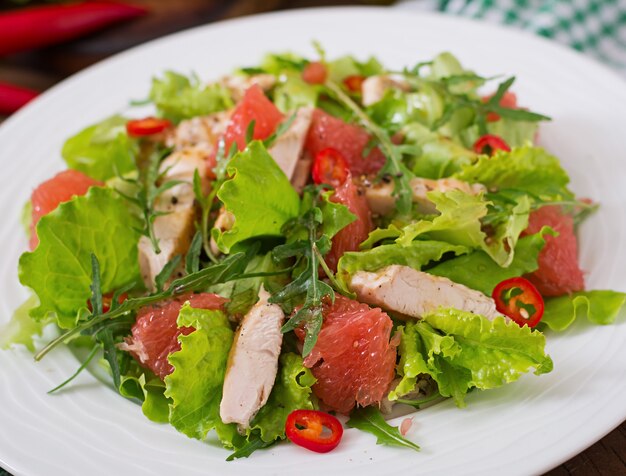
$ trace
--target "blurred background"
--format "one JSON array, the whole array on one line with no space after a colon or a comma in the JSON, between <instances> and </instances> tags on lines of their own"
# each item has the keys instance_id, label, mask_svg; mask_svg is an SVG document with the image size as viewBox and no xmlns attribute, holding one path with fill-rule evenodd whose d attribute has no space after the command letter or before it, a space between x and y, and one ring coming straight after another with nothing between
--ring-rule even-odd
<instances>
[{"instance_id":1,"label":"blurred background","mask_svg":"<svg viewBox=\"0 0 626 476\"><path fill-rule=\"evenodd\" d=\"M585 53L626 77L626 0L355 0L351 1L313 0L127 0L127 4L93 0L73 2L54 0L0 0L0 122L21 106L56 83L92 64L128 48L162 36L195 26L250 14L289 9L338 5L377 5L416 11L438 11L507 25L547 37ZM550 476L578 474L583 475L601 475L626 474L626 423L587 450L549 473ZM8 474L0 468L0 476Z\"/></svg>"}]
</instances>

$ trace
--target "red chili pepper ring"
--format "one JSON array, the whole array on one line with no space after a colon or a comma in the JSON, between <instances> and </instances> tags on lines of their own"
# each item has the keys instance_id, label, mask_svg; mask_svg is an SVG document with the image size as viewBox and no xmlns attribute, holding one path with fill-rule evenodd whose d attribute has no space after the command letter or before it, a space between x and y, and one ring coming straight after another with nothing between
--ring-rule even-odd
<instances>
[{"instance_id":1,"label":"red chili pepper ring","mask_svg":"<svg viewBox=\"0 0 626 476\"><path fill-rule=\"evenodd\" d=\"M313 410L295 410L288 415L285 426L286 435L293 443L315 452L322 453L326 453L334 449L339 444L343 434L343 427L337 418L325 412Z\"/></svg>"},{"instance_id":2,"label":"red chili pepper ring","mask_svg":"<svg viewBox=\"0 0 626 476\"><path fill-rule=\"evenodd\" d=\"M540 321L544 312L544 302L542 296L533 284L525 278L519 277L515 277L503 281L494 288L492 295L496 305L496 309L501 313L507 316L521 327L527 325L531 328L536 326Z\"/></svg>"}]
</instances>

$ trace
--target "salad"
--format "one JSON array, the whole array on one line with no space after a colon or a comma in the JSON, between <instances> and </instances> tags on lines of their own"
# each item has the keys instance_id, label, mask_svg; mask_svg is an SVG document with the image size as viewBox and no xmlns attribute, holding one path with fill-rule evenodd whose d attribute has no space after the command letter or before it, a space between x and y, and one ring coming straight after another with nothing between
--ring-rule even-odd
<instances>
[{"instance_id":1,"label":"salad","mask_svg":"<svg viewBox=\"0 0 626 476\"><path fill-rule=\"evenodd\" d=\"M555 365L545 351L546 338L585 316L593 324L612 324L626 300L626 294L608 290L586 290L577 255L576 227L599 206L590 199L576 197L557 158L535 144L540 123L551 119L524 107L512 90L515 78L486 78L464 68L449 52L401 70L386 69L375 57L364 61L348 56L329 60L320 46L314 61L291 53L269 54L256 66L244 67L212 83L171 71L154 78L146 99L135 103L153 105L153 116L132 118L116 115L89 126L66 141L61 153L68 168L36 187L23 213L30 249L19 258L19 279L32 293L1 335L1 345L25 344L39 360L56 347L65 344L84 359L77 372L49 392L62 391L84 368L104 367L114 389L123 397L136 401L149 420L170 424L189 437L204 440L213 431L235 460L286 439L312 451L329 452L342 442L343 425L334 415L344 415L346 426L374 434L378 443L420 449L408 435L410 418L396 428L384 420L395 406L423 407L448 398L464 408L467 393L500 387L531 371L539 377ZM38 337L46 326L58 328L58 337L44 344Z\"/></svg>"}]
</instances>

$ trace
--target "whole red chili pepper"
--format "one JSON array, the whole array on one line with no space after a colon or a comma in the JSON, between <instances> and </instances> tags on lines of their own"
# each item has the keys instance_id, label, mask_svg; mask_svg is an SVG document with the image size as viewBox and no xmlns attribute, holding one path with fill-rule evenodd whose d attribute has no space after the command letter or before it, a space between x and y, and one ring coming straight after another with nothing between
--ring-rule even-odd
<instances>
[{"instance_id":1,"label":"whole red chili pepper","mask_svg":"<svg viewBox=\"0 0 626 476\"><path fill-rule=\"evenodd\" d=\"M16 111L38 95L38 92L33 90L13 85L8 83L0 82L0 115L9 115Z\"/></svg>"},{"instance_id":2,"label":"whole red chili pepper","mask_svg":"<svg viewBox=\"0 0 626 476\"><path fill-rule=\"evenodd\" d=\"M140 7L105 1L88 1L79 3L31 7L0 14L0 56L2 56L62 42L73 39L120 21L131 19L146 13L146 9Z\"/></svg>"}]
</instances>

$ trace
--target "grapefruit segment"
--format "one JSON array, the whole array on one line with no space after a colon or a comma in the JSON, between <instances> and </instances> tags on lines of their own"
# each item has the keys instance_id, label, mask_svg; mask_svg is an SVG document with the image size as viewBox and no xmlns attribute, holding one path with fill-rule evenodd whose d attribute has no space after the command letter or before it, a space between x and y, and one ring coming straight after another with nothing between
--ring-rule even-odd
<instances>
[{"instance_id":1,"label":"grapefruit segment","mask_svg":"<svg viewBox=\"0 0 626 476\"><path fill-rule=\"evenodd\" d=\"M577 254L577 240L574 230L573 218L563 212L559 206L544 206L532 212L529 217L529 224L523 235L533 234L539 232L543 226L548 226L554 229L559 236L545 236L546 243L538 257L539 268L534 272L526 276L537 288L543 296L558 296L582 290L584 289L584 281L583 274L579 266Z\"/></svg>"},{"instance_id":2,"label":"grapefruit segment","mask_svg":"<svg viewBox=\"0 0 626 476\"><path fill-rule=\"evenodd\" d=\"M227 299L212 293L203 293L199 294L185 294L173 299L167 300L152 306L146 306L138 311L136 321L131 330L132 335L126 338L125 343L121 345L122 350L129 351L134 358L143 366L151 370L162 379L174 370L168 359L169 354L180 350L180 344L177 339L180 334L187 335L195 330L191 327L178 327L176 322L181 308L187 300L193 308L216 310L221 310Z\"/></svg>"},{"instance_id":3,"label":"grapefruit segment","mask_svg":"<svg viewBox=\"0 0 626 476\"><path fill-rule=\"evenodd\" d=\"M253 140L263 140L269 137L275 130L278 124L283 120L284 116L268 98L264 94L259 85L252 85L245 93L232 115L224 136L225 147L225 151L228 152L232 144L236 143L239 150L243 150L246 145L246 135L249 124L255 120Z\"/></svg>"},{"instance_id":4,"label":"grapefruit segment","mask_svg":"<svg viewBox=\"0 0 626 476\"><path fill-rule=\"evenodd\" d=\"M316 344L311 353L304 359L304 365L310 368L317 381L312 388L317 397L330 409L343 413L349 413L356 405L365 406L379 403L387 393L395 374L397 340L391 338L392 322L388 315L378 308L371 308L365 304L337 295L334 304L327 303L324 307L324 322ZM306 332L302 329L295 329L299 339L303 340Z\"/></svg>"},{"instance_id":5,"label":"grapefruit segment","mask_svg":"<svg viewBox=\"0 0 626 476\"><path fill-rule=\"evenodd\" d=\"M70 200L75 196L85 195L91 186L103 186L102 182L95 180L79 171L69 169L59 173L52 178L40 184L33 192L31 196L32 211L31 230L29 245L31 251L35 249L39 242L36 232L36 226L41 217L56 209L59 204Z\"/></svg>"},{"instance_id":6,"label":"grapefruit segment","mask_svg":"<svg viewBox=\"0 0 626 476\"><path fill-rule=\"evenodd\" d=\"M312 122L305 143L305 148L313 158L321 151L327 148L335 149L345 158L352 174L356 177L365 174L377 173L387 160L378 148L374 148L365 158L363 152L372 137L363 129L357 125L349 124L317 108L313 113Z\"/></svg>"}]
</instances>

